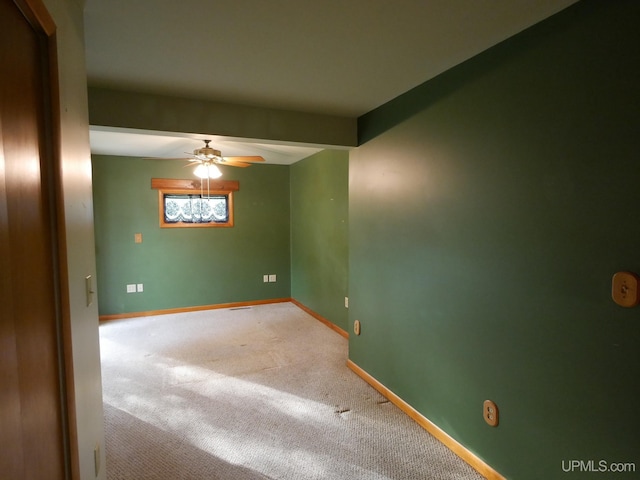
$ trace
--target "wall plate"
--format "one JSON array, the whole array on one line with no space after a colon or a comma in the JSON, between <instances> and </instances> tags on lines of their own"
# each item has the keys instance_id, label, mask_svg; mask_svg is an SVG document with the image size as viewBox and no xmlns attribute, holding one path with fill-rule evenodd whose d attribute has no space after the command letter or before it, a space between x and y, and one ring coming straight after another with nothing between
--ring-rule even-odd
<instances>
[{"instance_id":1,"label":"wall plate","mask_svg":"<svg viewBox=\"0 0 640 480\"><path fill-rule=\"evenodd\" d=\"M612 297L615 303L624 307L633 307L639 304L639 296L638 292L640 281L640 277L632 272L623 271L614 274L612 280Z\"/></svg>"},{"instance_id":2,"label":"wall plate","mask_svg":"<svg viewBox=\"0 0 640 480\"><path fill-rule=\"evenodd\" d=\"M499 414L497 406L493 401L489 400L485 400L483 404L483 418L487 424L493 427L497 427L499 423Z\"/></svg>"}]
</instances>

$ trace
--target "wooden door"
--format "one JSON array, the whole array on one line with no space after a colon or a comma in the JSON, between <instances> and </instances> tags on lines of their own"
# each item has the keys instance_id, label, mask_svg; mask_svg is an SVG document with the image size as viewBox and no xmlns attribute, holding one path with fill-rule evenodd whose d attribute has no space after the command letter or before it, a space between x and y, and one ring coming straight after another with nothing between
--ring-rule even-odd
<instances>
[{"instance_id":1,"label":"wooden door","mask_svg":"<svg viewBox=\"0 0 640 480\"><path fill-rule=\"evenodd\" d=\"M59 235L58 230L56 180L59 174L55 155L56 135L51 88L55 72L51 61L53 24L39 0L0 0L0 476L4 479L62 479L71 477L65 377L62 332L62 306Z\"/></svg>"}]
</instances>

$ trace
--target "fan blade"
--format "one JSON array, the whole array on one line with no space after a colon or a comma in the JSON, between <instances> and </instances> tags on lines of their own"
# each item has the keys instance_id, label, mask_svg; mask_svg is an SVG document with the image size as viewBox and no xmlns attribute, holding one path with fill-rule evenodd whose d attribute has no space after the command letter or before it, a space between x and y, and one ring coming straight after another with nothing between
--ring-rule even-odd
<instances>
[{"instance_id":1,"label":"fan blade","mask_svg":"<svg viewBox=\"0 0 640 480\"><path fill-rule=\"evenodd\" d=\"M230 157L223 157L223 161L226 163L227 162L264 162L265 160L263 157L259 156L232 156Z\"/></svg>"},{"instance_id":2,"label":"fan blade","mask_svg":"<svg viewBox=\"0 0 640 480\"><path fill-rule=\"evenodd\" d=\"M221 162L215 162L219 165L223 166L242 167L247 167L252 165L251 163L236 161L223 161Z\"/></svg>"}]
</instances>

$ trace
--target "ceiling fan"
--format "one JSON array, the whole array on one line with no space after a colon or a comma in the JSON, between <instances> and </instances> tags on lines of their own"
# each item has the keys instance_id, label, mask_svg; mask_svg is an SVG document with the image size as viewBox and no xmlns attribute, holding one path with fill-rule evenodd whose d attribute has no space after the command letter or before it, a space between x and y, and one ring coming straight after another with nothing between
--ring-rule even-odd
<instances>
[{"instance_id":1,"label":"ceiling fan","mask_svg":"<svg viewBox=\"0 0 640 480\"><path fill-rule=\"evenodd\" d=\"M193 159L189 165L198 164L194 172L199 178L218 178L223 174L215 165L224 165L236 167L247 167L256 162L265 162L264 158L260 156L239 156L223 157L220 151L209 146L210 140L204 140L205 146L194 150L193 153Z\"/></svg>"},{"instance_id":2,"label":"ceiling fan","mask_svg":"<svg viewBox=\"0 0 640 480\"><path fill-rule=\"evenodd\" d=\"M185 166L197 165L194 174L201 178L218 178L223 174L216 165L223 165L237 167L247 167L257 162L263 162L266 160L261 156L222 156L220 151L209 146L211 140L204 140L205 146L195 149L192 154L185 152L191 158L179 158L175 160L186 160L190 162Z\"/></svg>"},{"instance_id":3,"label":"ceiling fan","mask_svg":"<svg viewBox=\"0 0 640 480\"><path fill-rule=\"evenodd\" d=\"M209 146L210 140L204 140L205 146L201 148L195 149L193 153L194 161L205 162L210 162L222 165L226 165L240 167L248 167L254 162L265 162L264 158L260 156L235 156L223 157L220 151Z\"/></svg>"}]
</instances>

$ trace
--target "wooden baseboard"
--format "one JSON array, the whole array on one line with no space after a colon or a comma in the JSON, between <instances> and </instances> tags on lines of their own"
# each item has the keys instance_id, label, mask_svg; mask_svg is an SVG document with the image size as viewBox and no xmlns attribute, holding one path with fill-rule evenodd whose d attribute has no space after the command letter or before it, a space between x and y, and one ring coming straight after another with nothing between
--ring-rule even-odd
<instances>
[{"instance_id":1,"label":"wooden baseboard","mask_svg":"<svg viewBox=\"0 0 640 480\"><path fill-rule=\"evenodd\" d=\"M348 339L349 335L347 331L344 330L328 320L307 307L291 297L290 301L301 309L315 318L342 336Z\"/></svg>"},{"instance_id":2,"label":"wooden baseboard","mask_svg":"<svg viewBox=\"0 0 640 480\"><path fill-rule=\"evenodd\" d=\"M398 396L349 359L346 364L350 369L390 401L453 452L488 480L506 480L505 478L482 460L417 411Z\"/></svg>"},{"instance_id":3,"label":"wooden baseboard","mask_svg":"<svg viewBox=\"0 0 640 480\"><path fill-rule=\"evenodd\" d=\"M109 315L99 315L99 322L114 320L151 316L169 314L181 313L199 311L229 308L238 308L257 305L290 302L292 298L279 298L275 299L259 300L254 301L238 302L199 306L185 307L169 309L147 311L141 312L134 312Z\"/></svg>"}]
</instances>

